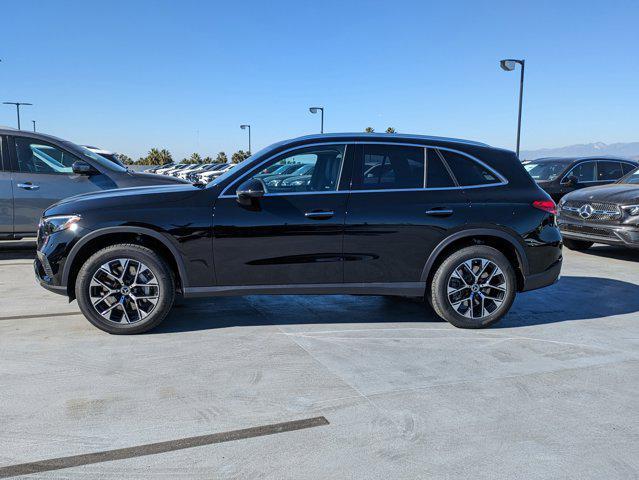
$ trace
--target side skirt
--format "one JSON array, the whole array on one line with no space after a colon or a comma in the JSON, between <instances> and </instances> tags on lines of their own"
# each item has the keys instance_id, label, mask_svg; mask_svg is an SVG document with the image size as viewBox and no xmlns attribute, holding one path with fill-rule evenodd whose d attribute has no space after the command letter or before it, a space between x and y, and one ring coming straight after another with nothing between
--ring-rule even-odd
<instances>
[{"instance_id":1,"label":"side skirt","mask_svg":"<svg viewBox=\"0 0 639 480\"><path fill-rule=\"evenodd\" d=\"M425 291L425 282L396 282L392 283L351 283L268 285L230 286L196 287L186 287L183 294L185 298L221 296L266 295L385 295L412 296L423 296Z\"/></svg>"}]
</instances>

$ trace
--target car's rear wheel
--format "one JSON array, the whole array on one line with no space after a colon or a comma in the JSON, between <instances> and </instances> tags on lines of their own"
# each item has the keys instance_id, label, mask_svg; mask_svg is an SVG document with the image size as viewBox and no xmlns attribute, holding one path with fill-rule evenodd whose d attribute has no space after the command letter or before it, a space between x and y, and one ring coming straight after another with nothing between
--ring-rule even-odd
<instances>
[{"instance_id":1,"label":"car's rear wheel","mask_svg":"<svg viewBox=\"0 0 639 480\"><path fill-rule=\"evenodd\" d=\"M427 297L437 315L458 328L484 328L497 322L508 312L514 300L516 289L516 279L514 270L508 259L499 251L494 248L482 245L476 245L461 249L445 259L437 269L427 292Z\"/></svg>"},{"instance_id":2,"label":"car's rear wheel","mask_svg":"<svg viewBox=\"0 0 639 480\"><path fill-rule=\"evenodd\" d=\"M78 273L75 289L79 307L87 319L98 328L112 334L132 334L139 333L152 329L162 322L172 307L175 296L175 283L171 271L163 258L148 248L134 244L117 244L98 251L87 260Z\"/></svg>"},{"instance_id":3,"label":"car's rear wheel","mask_svg":"<svg viewBox=\"0 0 639 480\"><path fill-rule=\"evenodd\" d=\"M564 238L563 241L564 244L568 249L576 251L581 251L586 250L593 246L594 242L578 240Z\"/></svg>"}]
</instances>

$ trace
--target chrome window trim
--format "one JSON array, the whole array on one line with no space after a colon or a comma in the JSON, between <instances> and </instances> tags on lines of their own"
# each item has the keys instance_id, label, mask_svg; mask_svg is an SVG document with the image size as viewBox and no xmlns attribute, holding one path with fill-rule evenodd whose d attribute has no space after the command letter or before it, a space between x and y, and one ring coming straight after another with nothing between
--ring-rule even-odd
<instances>
[{"instance_id":1,"label":"chrome window trim","mask_svg":"<svg viewBox=\"0 0 639 480\"><path fill-rule=\"evenodd\" d=\"M581 161L572 167L562 178L559 185L564 185L566 179L574 169L586 163L595 163L595 178L598 178L598 162L601 161L614 162L627 165L633 167L635 170L637 166L629 162L622 160L600 158L602 159L592 159ZM622 178L629 174L621 174L623 175L614 180L601 180L583 181L578 183L585 184L592 183L613 182L617 181Z\"/></svg>"},{"instance_id":2,"label":"chrome window trim","mask_svg":"<svg viewBox=\"0 0 639 480\"><path fill-rule=\"evenodd\" d=\"M248 172L233 180L222 192L218 198L236 198L236 195L231 195L227 194L227 190L234 184L242 180L264 164L274 158L298 149L309 147L329 145L346 145L344 156L340 170L340 176L338 180L337 190L322 192L296 192L266 193L264 197L275 196L306 195L328 194L371 193L393 192L431 191L459 190L498 187L507 185L509 182L505 177L484 162L473 156L465 152L453 148L437 146L427 145L417 142L413 143L395 142L371 141L362 140L362 141L341 142L337 141L333 142L323 142L293 147L271 156L259 163ZM341 179L341 174L346 156L346 147L356 145L364 145L367 144L373 144L380 145L420 147L426 149L431 149L449 151L462 155L481 165L498 178L499 182L477 185L446 187L394 189L339 190ZM451 178L457 183L456 178L451 174ZM449 168L444 158L444 166Z\"/></svg>"}]
</instances>

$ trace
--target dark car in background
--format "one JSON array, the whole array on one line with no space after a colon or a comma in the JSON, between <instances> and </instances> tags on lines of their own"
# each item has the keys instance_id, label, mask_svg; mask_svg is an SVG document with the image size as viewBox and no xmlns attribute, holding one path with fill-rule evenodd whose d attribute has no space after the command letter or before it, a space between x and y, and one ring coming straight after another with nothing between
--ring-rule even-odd
<instances>
[{"instance_id":1,"label":"dark car in background","mask_svg":"<svg viewBox=\"0 0 639 480\"><path fill-rule=\"evenodd\" d=\"M132 172L120 164L104 158L87 148L46 134L21 131L3 127L0 131L0 239L17 239L36 234L39 219L45 209L52 204L64 198L79 194L117 188L183 183L179 180L156 175Z\"/></svg>"},{"instance_id":2,"label":"dark car in background","mask_svg":"<svg viewBox=\"0 0 639 480\"><path fill-rule=\"evenodd\" d=\"M522 161L524 167L536 182L557 202L566 194L582 188L613 183L629 173L639 166L639 162L629 159L609 157L551 157Z\"/></svg>"},{"instance_id":3,"label":"dark car in background","mask_svg":"<svg viewBox=\"0 0 639 480\"><path fill-rule=\"evenodd\" d=\"M495 323L509 311L517 292L543 287L556 282L562 265L561 236L556 224L554 201L530 178L513 152L470 141L412 135L355 133L313 135L278 143L256 153L206 186L178 185L119 190L72 197L47 209L40 224L35 272L43 287L76 300L89 322L110 333L123 334L143 332L159 324L171 309L176 293L186 297L261 294L343 294L420 296L428 300L438 316L461 328L483 328ZM264 171L276 172L270 166L301 163L314 166L310 181L294 192L264 183ZM383 174L368 176L364 174L377 164Z\"/></svg>"},{"instance_id":4,"label":"dark car in background","mask_svg":"<svg viewBox=\"0 0 639 480\"><path fill-rule=\"evenodd\" d=\"M614 184L587 188L571 193L563 197L559 205L559 212L558 223L563 236L566 247L575 250L584 250L589 248L595 243L600 243L635 248L639 248L639 168L623 178Z\"/></svg>"}]
</instances>

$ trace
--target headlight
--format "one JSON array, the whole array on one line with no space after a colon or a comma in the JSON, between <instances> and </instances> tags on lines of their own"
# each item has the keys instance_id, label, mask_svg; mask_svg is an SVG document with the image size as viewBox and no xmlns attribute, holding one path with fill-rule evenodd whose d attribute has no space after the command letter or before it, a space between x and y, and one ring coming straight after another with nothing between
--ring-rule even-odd
<instances>
[{"instance_id":1,"label":"headlight","mask_svg":"<svg viewBox=\"0 0 639 480\"><path fill-rule=\"evenodd\" d=\"M304 180L295 180L290 182L290 186L300 186L305 185L306 181Z\"/></svg>"},{"instance_id":2,"label":"headlight","mask_svg":"<svg viewBox=\"0 0 639 480\"><path fill-rule=\"evenodd\" d=\"M639 205L628 205L621 207L631 216L638 216L639 214Z\"/></svg>"},{"instance_id":3,"label":"headlight","mask_svg":"<svg viewBox=\"0 0 639 480\"><path fill-rule=\"evenodd\" d=\"M565 196L564 198L563 196L560 200L559 205L559 207L562 207L566 202Z\"/></svg>"},{"instance_id":4,"label":"headlight","mask_svg":"<svg viewBox=\"0 0 639 480\"><path fill-rule=\"evenodd\" d=\"M40 222L40 230L43 236L47 236L60 231L68 229L74 232L77 228L77 224L80 220L80 216L76 215L58 215L42 218Z\"/></svg>"},{"instance_id":5,"label":"headlight","mask_svg":"<svg viewBox=\"0 0 639 480\"><path fill-rule=\"evenodd\" d=\"M267 181L267 186L272 186L270 187L278 186L281 181L282 180L272 180L268 182Z\"/></svg>"}]
</instances>

